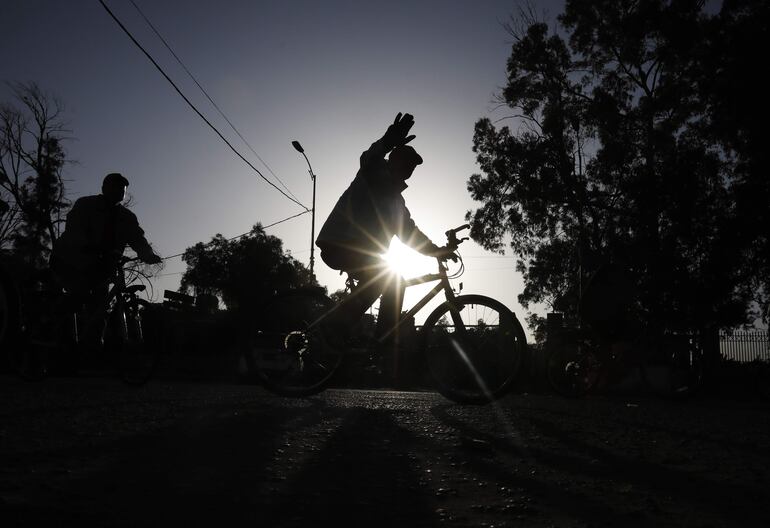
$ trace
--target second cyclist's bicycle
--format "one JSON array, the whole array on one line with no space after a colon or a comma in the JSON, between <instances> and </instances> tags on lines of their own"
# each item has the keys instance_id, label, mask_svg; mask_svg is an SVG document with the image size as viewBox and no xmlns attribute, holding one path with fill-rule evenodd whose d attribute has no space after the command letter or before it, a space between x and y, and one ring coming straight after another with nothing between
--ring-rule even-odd
<instances>
[{"instance_id":1,"label":"second cyclist's bicycle","mask_svg":"<svg viewBox=\"0 0 770 528\"><path fill-rule=\"evenodd\" d=\"M12 369L22 378L33 381L44 379L57 369L72 373L76 371L84 354L83 337L90 329L89 325L104 325L104 320L90 321L80 302L70 294L66 293L50 278L42 282L42 287L26 293L22 305L26 320L21 325L14 343L8 347L8 358ZM141 385L147 382L158 365L159 347L150 346L145 342L142 327L142 313L147 303L137 295L147 287L143 284L132 284L139 275L131 268L138 258L122 256L112 271L109 290L103 301L103 310L106 315L106 328L98 330L104 339L103 353L114 365L120 378L130 385Z\"/></svg>"},{"instance_id":2,"label":"second cyclist's bicycle","mask_svg":"<svg viewBox=\"0 0 770 528\"><path fill-rule=\"evenodd\" d=\"M526 347L525 333L515 314L499 301L483 295L455 295L449 280L460 275L464 268L460 257L460 271L452 276L448 276L447 257L437 257L438 272L404 281L407 287L433 282L438 282L422 299L400 317L394 330L413 323L415 315L439 294L444 293L445 301L432 311L422 326L418 338L418 348L437 390L447 398L460 403L484 404L505 395L513 387ZM252 362L263 385L277 394L291 396L305 396L322 391L331 383L343 360L347 346L332 343L322 330L324 322L337 306L321 292L302 290L277 296L266 311L262 327L252 341ZM446 232L448 249L454 253L465 238L458 239L457 232L469 228L467 224Z\"/></svg>"}]
</instances>

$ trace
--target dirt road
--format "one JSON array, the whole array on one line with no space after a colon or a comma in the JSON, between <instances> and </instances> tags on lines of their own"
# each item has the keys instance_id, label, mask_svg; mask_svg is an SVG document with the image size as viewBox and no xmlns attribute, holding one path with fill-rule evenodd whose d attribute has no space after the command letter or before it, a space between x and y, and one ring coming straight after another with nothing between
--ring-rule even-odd
<instances>
[{"instance_id":1,"label":"dirt road","mask_svg":"<svg viewBox=\"0 0 770 528\"><path fill-rule=\"evenodd\" d=\"M689 527L770 526L770 415L768 407L753 403L700 400L676 404L655 399L610 398L574 402L549 395L511 395L496 405L469 408L455 405L434 394L361 391L331 391L306 400L281 399L247 385L154 382L137 390L106 379L50 379L34 385L3 376L0 380L0 525L5 526L163 526L232 526L256 523L260 526L316 526L325 521L334 526L532 526L536 527L685 526Z\"/></svg>"}]
</instances>

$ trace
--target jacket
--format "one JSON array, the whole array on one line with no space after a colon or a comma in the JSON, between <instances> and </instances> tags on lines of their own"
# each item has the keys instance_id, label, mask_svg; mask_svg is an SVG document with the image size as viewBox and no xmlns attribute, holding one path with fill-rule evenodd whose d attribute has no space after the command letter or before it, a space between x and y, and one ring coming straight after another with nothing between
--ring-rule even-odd
<instances>
[{"instance_id":1,"label":"jacket","mask_svg":"<svg viewBox=\"0 0 770 528\"><path fill-rule=\"evenodd\" d=\"M378 140L360 156L360 167L353 181L339 199L322 227L316 240L317 246L323 251L342 250L365 255L378 255L387 252L393 236L398 236L401 241L422 253L429 255L439 249L423 232L417 228L401 194L407 187L404 181L393 176L384 157L387 152L382 140Z\"/></svg>"},{"instance_id":2,"label":"jacket","mask_svg":"<svg viewBox=\"0 0 770 528\"><path fill-rule=\"evenodd\" d=\"M85 270L91 267L96 259L109 260L112 254L122 254L127 245L131 247L141 259L152 257L154 253L139 224L136 215L120 204L114 205L108 203L102 194L79 198L74 204L67 215L65 230L56 242L53 249L53 257L56 262L76 269Z\"/></svg>"}]
</instances>

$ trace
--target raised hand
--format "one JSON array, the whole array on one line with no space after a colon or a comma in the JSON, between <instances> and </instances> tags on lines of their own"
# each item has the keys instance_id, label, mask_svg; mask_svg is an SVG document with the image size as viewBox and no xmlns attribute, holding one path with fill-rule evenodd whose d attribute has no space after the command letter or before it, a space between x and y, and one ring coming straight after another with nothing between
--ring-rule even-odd
<instances>
[{"instance_id":1,"label":"raised hand","mask_svg":"<svg viewBox=\"0 0 770 528\"><path fill-rule=\"evenodd\" d=\"M389 150L408 143L416 137L415 135L407 135L414 124L414 119L412 115L407 113L402 115L399 111L392 125L389 126L383 138L384 143Z\"/></svg>"}]
</instances>

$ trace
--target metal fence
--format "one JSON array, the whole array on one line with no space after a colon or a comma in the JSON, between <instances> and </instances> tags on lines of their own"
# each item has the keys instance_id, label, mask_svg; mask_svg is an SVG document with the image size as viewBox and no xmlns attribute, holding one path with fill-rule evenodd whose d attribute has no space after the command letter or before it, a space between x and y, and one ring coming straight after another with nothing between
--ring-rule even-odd
<instances>
[{"instance_id":1,"label":"metal fence","mask_svg":"<svg viewBox=\"0 0 770 528\"><path fill-rule=\"evenodd\" d=\"M719 336L720 340L720 350L722 358L742 362L748 362L757 360L770 361L770 342L767 331L740 331L726 332L722 331Z\"/></svg>"}]
</instances>

